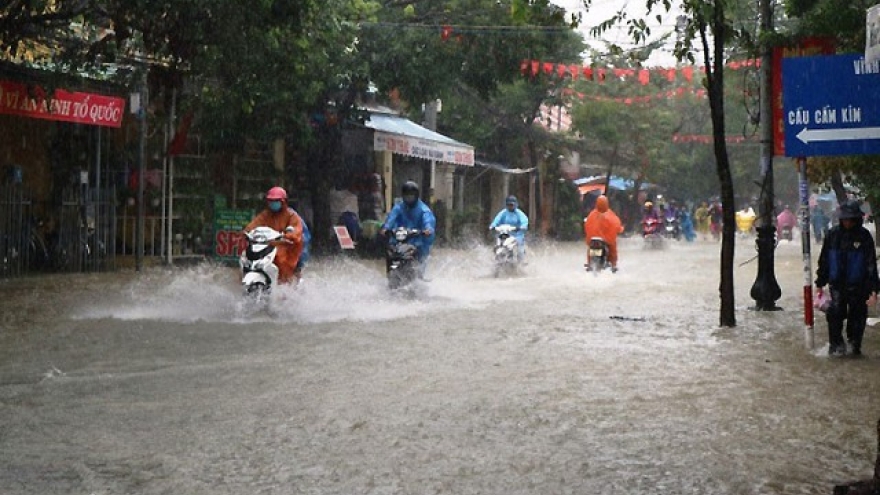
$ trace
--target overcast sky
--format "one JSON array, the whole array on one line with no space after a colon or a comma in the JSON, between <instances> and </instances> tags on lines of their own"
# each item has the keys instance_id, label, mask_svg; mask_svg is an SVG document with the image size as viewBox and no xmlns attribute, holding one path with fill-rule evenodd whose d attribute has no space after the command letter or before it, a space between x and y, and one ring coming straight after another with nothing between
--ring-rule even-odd
<instances>
[{"instance_id":1,"label":"overcast sky","mask_svg":"<svg viewBox=\"0 0 880 495\"><path fill-rule=\"evenodd\" d=\"M645 0L593 0L589 12L583 8L581 0L551 0L552 3L565 8L567 12L582 12L584 20L580 29L589 45L603 52L606 46L603 41L613 42L625 49L636 47L627 33L625 25L616 26L607 31L599 40L589 35L589 30L593 27L608 19L618 11L624 8L630 18L644 18L652 32L651 39L657 39L663 34L673 32L679 10L674 10L668 13L661 7L648 16L645 7ZM647 66L674 67L676 63L672 51L674 44L674 38L667 48L660 50L656 50L648 61ZM661 23L657 23L656 14L661 14Z\"/></svg>"}]
</instances>

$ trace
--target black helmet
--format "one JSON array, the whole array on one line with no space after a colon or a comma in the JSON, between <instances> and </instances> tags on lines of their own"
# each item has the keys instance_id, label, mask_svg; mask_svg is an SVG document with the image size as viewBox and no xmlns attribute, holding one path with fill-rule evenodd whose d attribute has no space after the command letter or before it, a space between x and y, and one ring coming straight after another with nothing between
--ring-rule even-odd
<instances>
[{"instance_id":1,"label":"black helmet","mask_svg":"<svg viewBox=\"0 0 880 495\"><path fill-rule=\"evenodd\" d=\"M839 219L857 219L861 220L863 218L863 214L857 201L853 200L848 200L840 205L839 210Z\"/></svg>"},{"instance_id":2,"label":"black helmet","mask_svg":"<svg viewBox=\"0 0 880 495\"><path fill-rule=\"evenodd\" d=\"M413 181L406 181L402 187L402 195L405 203L409 206L411 206L416 203L420 196L419 186Z\"/></svg>"}]
</instances>

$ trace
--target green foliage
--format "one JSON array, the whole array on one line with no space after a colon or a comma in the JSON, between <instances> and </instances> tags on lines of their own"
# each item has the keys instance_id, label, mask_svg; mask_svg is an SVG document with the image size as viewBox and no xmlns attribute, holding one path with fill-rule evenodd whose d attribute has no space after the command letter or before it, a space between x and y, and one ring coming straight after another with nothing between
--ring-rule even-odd
<instances>
[{"instance_id":1,"label":"green foliage","mask_svg":"<svg viewBox=\"0 0 880 495\"><path fill-rule=\"evenodd\" d=\"M540 57L552 53L564 59L576 59L582 47L574 42L577 38L564 18L562 10L544 1L449 0L445 1L421 0L406 3L412 7L412 15L406 15L403 8L386 7L377 12L377 22L363 24L357 47L359 54L370 63L372 80L383 93L397 88L404 100L419 103L435 99L459 84L465 85L484 99L497 92L499 85L512 82L522 76L514 69L525 59ZM570 47L567 53L560 53L559 47Z\"/></svg>"},{"instance_id":2,"label":"green foliage","mask_svg":"<svg viewBox=\"0 0 880 495\"><path fill-rule=\"evenodd\" d=\"M798 22L790 24L790 29L785 32L793 41L805 37L816 36L833 38L838 45L840 51L859 51L864 50L865 42L865 15L866 9L876 4L875 0L790 0L785 3L785 11L787 15L797 18Z\"/></svg>"}]
</instances>

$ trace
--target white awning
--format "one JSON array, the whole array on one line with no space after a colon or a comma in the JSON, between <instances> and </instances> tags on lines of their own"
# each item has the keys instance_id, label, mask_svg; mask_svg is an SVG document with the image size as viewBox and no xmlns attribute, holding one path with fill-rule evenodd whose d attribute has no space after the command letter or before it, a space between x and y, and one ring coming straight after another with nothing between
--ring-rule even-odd
<instances>
[{"instance_id":1,"label":"white awning","mask_svg":"<svg viewBox=\"0 0 880 495\"><path fill-rule=\"evenodd\" d=\"M371 113L369 119L364 124L368 127L374 129L374 151L389 151L396 154L466 166L474 166L474 148L419 125L403 117L387 114Z\"/></svg>"}]
</instances>

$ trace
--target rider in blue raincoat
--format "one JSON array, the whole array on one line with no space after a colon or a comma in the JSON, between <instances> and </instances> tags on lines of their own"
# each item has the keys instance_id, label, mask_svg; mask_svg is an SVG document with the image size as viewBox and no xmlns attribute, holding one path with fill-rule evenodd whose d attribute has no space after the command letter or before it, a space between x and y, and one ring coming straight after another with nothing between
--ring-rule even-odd
<instances>
[{"instance_id":1,"label":"rider in blue raincoat","mask_svg":"<svg viewBox=\"0 0 880 495\"><path fill-rule=\"evenodd\" d=\"M411 241L418 251L420 266L420 274L424 274L431 248L435 240L436 218L428 205L421 201L418 185L412 181L407 181L402 187L402 195L403 201L395 205L387 217L379 235L386 236L401 226L406 228L420 230L423 234L416 237Z\"/></svg>"},{"instance_id":2,"label":"rider in blue raincoat","mask_svg":"<svg viewBox=\"0 0 880 495\"><path fill-rule=\"evenodd\" d=\"M506 198L506 208L501 210L496 216L489 227L490 231L499 225L511 225L518 228L512 235L517 239L519 260L522 260L525 254L525 233L528 228L528 218L523 211L518 208L518 201L515 196L511 195Z\"/></svg>"}]
</instances>

